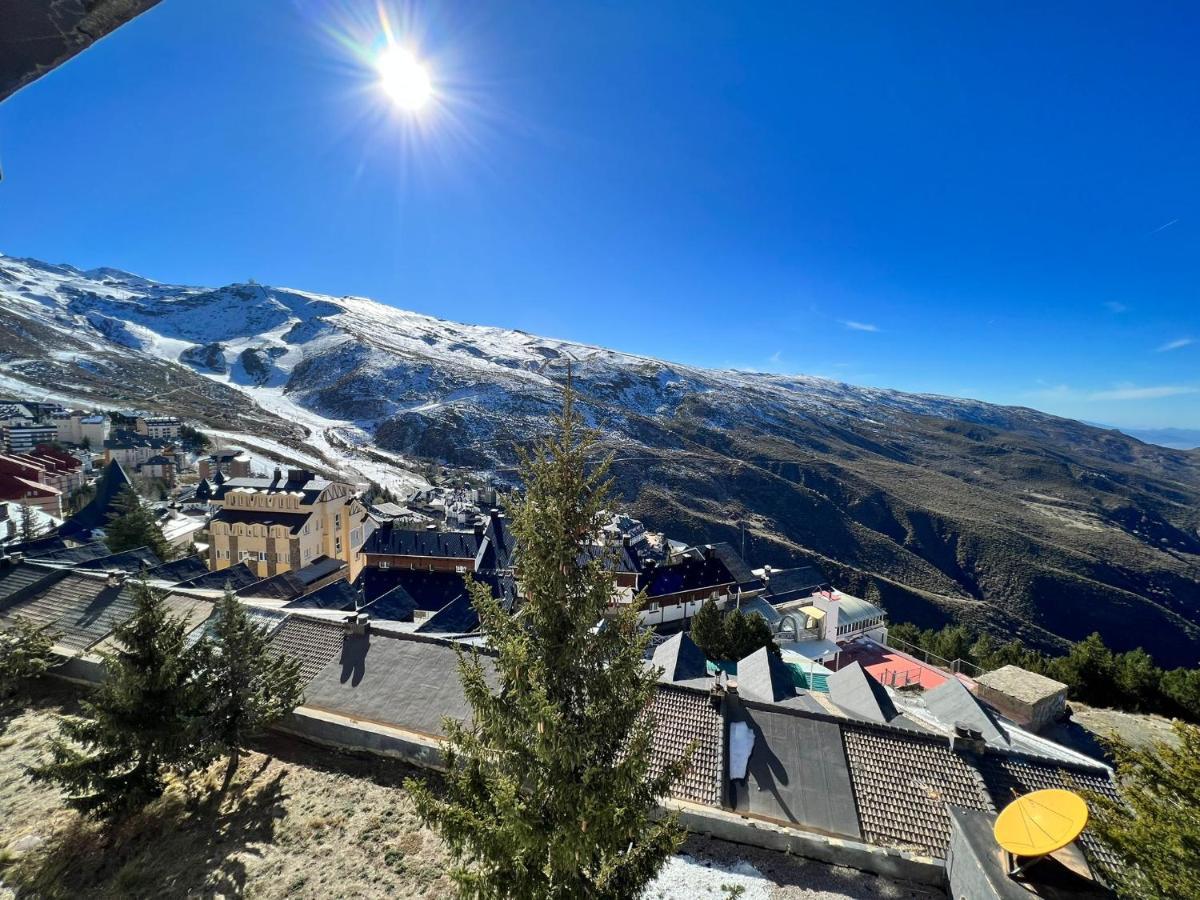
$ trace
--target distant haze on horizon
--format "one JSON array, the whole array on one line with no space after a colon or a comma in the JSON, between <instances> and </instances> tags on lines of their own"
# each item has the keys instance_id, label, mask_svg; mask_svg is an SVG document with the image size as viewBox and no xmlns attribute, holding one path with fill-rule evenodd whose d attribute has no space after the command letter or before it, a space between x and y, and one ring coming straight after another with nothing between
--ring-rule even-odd
<instances>
[{"instance_id":1,"label":"distant haze on horizon","mask_svg":"<svg viewBox=\"0 0 1200 900\"><path fill-rule=\"evenodd\" d=\"M425 62L435 98L417 113L389 104L368 61L383 41L374 2L192 3L168 0L0 105L0 252L89 268L110 265L165 282L215 286L246 280L338 295L355 294L452 320L502 326L695 365L817 375L851 383L1020 405L1125 429L1200 429L1200 122L1194 111L1200 80L1200 6L1163 7L1151 18L1133 4L985 9L784 6L773 10L667 3L646 8L551 2L408 4L391 12L392 31Z\"/></svg>"}]
</instances>

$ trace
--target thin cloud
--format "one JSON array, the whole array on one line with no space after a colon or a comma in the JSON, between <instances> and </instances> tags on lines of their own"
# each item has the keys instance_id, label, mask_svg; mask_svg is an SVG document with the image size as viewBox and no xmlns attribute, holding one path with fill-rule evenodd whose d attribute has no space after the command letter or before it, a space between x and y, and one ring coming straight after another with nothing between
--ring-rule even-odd
<instances>
[{"instance_id":1,"label":"thin cloud","mask_svg":"<svg viewBox=\"0 0 1200 900\"><path fill-rule=\"evenodd\" d=\"M1177 350L1186 347L1195 343L1194 338L1186 337L1170 341L1156 348L1156 352L1162 353Z\"/></svg>"},{"instance_id":2,"label":"thin cloud","mask_svg":"<svg viewBox=\"0 0 1200 900\"><path fill-rule=\"evenodd\" d=\"M1118 301L1110 301L1105 301L1104 306L1111 312L1117 314L1125 312L1128 310L1127 305Z\"/></svg>"},{"instance_id":3,"label":"thin cloud","mask_svg":"<svg viewBox=\"0 0 1200 900\"><path fill-rule=\"evenodd\" d=\"M875 333L879 332L880 328L875 324L859 322L852 320L842 320L842 324L846 327L852 330Z\"/></svg>"},{"instance_id":4,"label":"thin cloud","mask_svg":"<svg viewBox=\"0 0 1200 900\"><path fill-rule=\"evenodd\" d=\"M1162 225L1150 232L1151 235L1159 233L1171 227L1179 222L1179 219L1173 219Z\"/></svg>"},{"instance_id":5,"label":"thin cloud","mask_svg":"<svg viewBox=\"0 0 1200 900\"><path fill-rule=\"evenodd\" d=\"M1189 394L1200 392L1200 388L1186 386L1172 385L1141 387L1126 385L1111 390L1095 392L1088 396L1089 400L1111 400L1115 401L1156 399Z\"/></svg>"}]
</instances>

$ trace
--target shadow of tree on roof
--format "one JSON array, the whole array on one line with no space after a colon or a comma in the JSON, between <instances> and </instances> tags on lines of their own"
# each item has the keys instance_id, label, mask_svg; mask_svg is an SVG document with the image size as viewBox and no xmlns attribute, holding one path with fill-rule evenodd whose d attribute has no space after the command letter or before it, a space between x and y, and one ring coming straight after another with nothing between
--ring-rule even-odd
<instances>
[{"instance_id":1,"label":"shadow of tree on roof","mask_svg":"<svg viewBox=\"0 0 1200 900\"><path fill-rule=\"evenodd\" d=\"M34 852L0 865L4 881L24 895L52 898L103 897L243 897L247 878L247 858L261 855L260 847L274 841L277 824L285 815L284 769L266 777L264 766L244 771L224 797L214 793L214 774L207 773L188 785L174 784L165 796L126 821L109 825L73 815Z\"/></svg>"}]
</instances>

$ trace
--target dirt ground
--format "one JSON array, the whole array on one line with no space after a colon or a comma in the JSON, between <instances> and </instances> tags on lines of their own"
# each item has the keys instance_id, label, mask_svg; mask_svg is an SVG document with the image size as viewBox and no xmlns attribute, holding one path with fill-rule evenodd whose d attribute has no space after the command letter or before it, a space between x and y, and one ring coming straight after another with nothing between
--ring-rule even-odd
<instances>
[{"instance_id":1,"label":"dirt ground","mask_svg":"<svg viewBox=\"0 0 1200 900\"><path fill-rule=\"evenodd\" d=\"M1053 726L1044 733L1045 737L1064 744L1099 759L1107 759L1107 752L1100 740L1114 733L1123 740L1136 746L1147 746L1156 742L1177 746L1179 741L1172 728L1172 720L1155 714L1132 713L1109 709L1090 707L1072 700L1070 720Z\"/></svg>"},{"instance_id":2,"label":"dirt ground","mask_svg":"<svg viewBox=\"0 0 1200 900\"><path fill-rule=\"evenodd\" d=\"M164 798L111 834L66 809L54 787L31 784L24 768L42 760L58 714L76 710L73 689L49 685L25 710L0 720L0 897L73 898L77 897L446 898L455 892L446 871L451 863L438 836L420 825L402 781L420 771L395 761L333 752L279 737L268 738L244 760L235 783L217 809L213 801L221 773L219 764L207 775L172 785ZM647 892L647 897L727 897L820 900L844 898L923 898L943 896L938 892L786 856L693 837Z\"/></svg>"}]
</instances>

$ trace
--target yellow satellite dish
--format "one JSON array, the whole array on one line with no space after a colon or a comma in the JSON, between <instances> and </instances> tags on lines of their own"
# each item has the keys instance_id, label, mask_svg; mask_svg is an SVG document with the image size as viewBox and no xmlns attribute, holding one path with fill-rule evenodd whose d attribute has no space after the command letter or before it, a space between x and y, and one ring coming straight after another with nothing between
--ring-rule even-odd
<instances>
[{"instance_id":1,"label":"yellow satellite dish","mask_svg":"<svg viewBox=\"0 0 1200 900\"><path fill-rule=\"evenodd\" d=\"M1012 855L1022 857L1041 857L1059 850L1073 842L1087 825L1088 809L1083 799L1075 793L1061 789L1039 790L1017 798L998 815L994 825L994 836L998 844Z\"/></svg>"}]
</instances>

